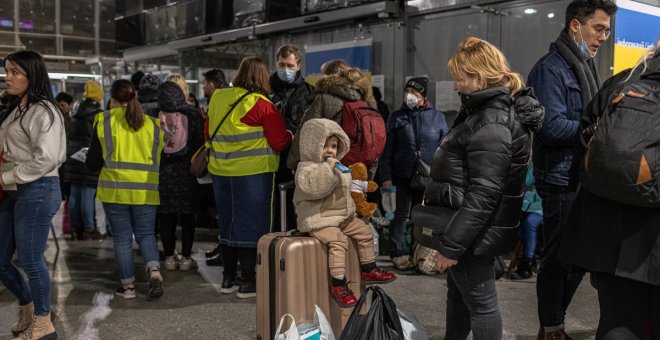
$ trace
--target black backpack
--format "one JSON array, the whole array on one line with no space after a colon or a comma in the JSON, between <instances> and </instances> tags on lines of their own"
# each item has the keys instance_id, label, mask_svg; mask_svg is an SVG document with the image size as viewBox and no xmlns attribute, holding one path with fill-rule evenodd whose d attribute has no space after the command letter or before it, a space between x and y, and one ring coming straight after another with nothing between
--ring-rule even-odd
<instances>
[{"instance_id":1,"label":"black backpack","mask_svg":"<svg viewBox=\"0 0 660 340\"><path fill-rule=\"evenodd\" d=\"M649 79L640 79L624 85L610 99L607 111L598 119L594 128L594 133L588 144L580 172L580 182L583 188L597 195L610 200L630 205L645 207L660 207L660 82Z\"/></svg>"}]
</instances>

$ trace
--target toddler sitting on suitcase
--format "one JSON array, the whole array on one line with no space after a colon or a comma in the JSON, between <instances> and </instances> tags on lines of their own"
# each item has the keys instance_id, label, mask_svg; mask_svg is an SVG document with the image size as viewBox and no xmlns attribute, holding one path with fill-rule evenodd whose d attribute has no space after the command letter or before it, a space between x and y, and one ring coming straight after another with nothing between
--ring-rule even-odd
<instances>
[{"instance_id":1,"label":"toddler sitting on suitcase","mask_svg":"<svg viewBox=\"0 0 660 340\"><path fill-rule=\"evenodd\" d=\"M356 240L361 267L361 281L367 283L387 283L396 279L396 275L382 270L376 266L374 250L373 236L371 228L355 215L355 206L351 196L351 172L338 162L349 150L350 141L348 137L336 122L326 119L311 119L304 124L300 132L300 160L295 175L294 203L297 215L298 229L311 235L328 247L328 262L332 283L331 294L341 307L353 306L357 301L355 295L350 291L345 277L346 255L348 247L349 237Z\"/></svg>"}]
</instances>

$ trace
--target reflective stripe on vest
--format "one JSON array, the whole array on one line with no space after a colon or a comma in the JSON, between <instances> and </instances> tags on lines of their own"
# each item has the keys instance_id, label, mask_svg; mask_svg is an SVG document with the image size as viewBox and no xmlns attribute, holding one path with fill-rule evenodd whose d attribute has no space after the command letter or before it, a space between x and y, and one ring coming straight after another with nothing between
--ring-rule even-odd
<instances>
[{"instance_id":1,"label":"reflective stripe on vest","mask_svg":"<svg viewBox=\"0 0 660 340\"><path fill-rule=\"evenodd\" d=\"M279 163L279 155L271 149L264 135L263 126L250 126L241 122L242 118L251 111L259 100L264 100L270 103L269 99L262 95L254 93L244 97L230 114L211 141L212 148L209 154L209 172L214 175L229 176L244 176L276 171ZM241 88L226 88L215 90L209 109L209 130L213 131L220 123L229 110L232 104L247 91Z\"/></svg>"},{"instance_id":2,"label":"reflective stripe on vest","mask_svg":"<svg viewBox=\"0 0 660 340\"><path fill-rule=\"evenodd\" d=\"M156 205L160 203L158 188L159 184L159 169L160 157L163 147L163 133L160 127L160 123L157 119L144 115L144 126L137 131L131 129L125 120L125 110L121 108L117 108L98 114L95 119L97 134L102 141L103 156L105 164L100 174L97 191L97 198L103 202L112 203L140 205L141 204ZM104 121L100 124L100 120Z\"/></svg>"}]
</instances>

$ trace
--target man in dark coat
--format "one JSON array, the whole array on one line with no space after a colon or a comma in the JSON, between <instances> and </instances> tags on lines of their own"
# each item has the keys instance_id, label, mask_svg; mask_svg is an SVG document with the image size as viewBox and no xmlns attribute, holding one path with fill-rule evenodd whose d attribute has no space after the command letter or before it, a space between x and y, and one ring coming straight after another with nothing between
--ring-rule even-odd
<instances>
[{"instance_id":1,"label":"man in dark coat","mask_svg":"<svg viewBox=\"0 0 660 340\"><path fill-rule=\"evenodd\" d=\"M545 118L541 129L533 141L533 159L536 188L543 201L544 221L540 230L543 246L537 281L538 309L540 325L539 339L565 339L564 322L566 310L584 275L584 271L557 259L564 223L574 195L568 188L569 176L568 172L573 158L573 148L577 139L580 111L595 95L601 84L594 57L600 46L609 37L611 20L617 8L610 0L575 0L567 6L564 28L555 42L551 43L549 52L539 60L530 72L528 83L534 90L545 109Z\"/></svg>"},{"instance_id":2,"label":"man in dark coat","mask_svg":"<svg viewBox=\"0 0 660 340\"><path fill-rule=\"evenodd\" d=\"M271 99L285 120L287 130L295 133L299 129L299 125L304 114L307 102L306 97L314 92L314 87L306 83L300 69L301 67L302 53L296 46L287 44L280 47L277 53L277 71L272 74L270 78L270 84L273 91ZM288 150L280 153L280 165L275 179L278 184L293 180L292 172L287 168L286 163L288 155ZM287 206L288 221L295 221L292 200L292 191L288 193ZM280 220L279 215L280 210L275 208L276 214L275 222L279 225ZM279 206L279 194L277 197L277 206ZM293 222L289 227L294 228ZM281 230L277 226L276 230Z\"/></svg>"}]
</instances>

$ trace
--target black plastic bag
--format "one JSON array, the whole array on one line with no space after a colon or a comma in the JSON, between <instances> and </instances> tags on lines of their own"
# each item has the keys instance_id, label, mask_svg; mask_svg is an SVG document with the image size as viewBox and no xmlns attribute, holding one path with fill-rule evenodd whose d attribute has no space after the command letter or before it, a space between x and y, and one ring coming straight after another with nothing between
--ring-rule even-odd
<instances>
[{"instance_id":1,"label":"black plastic bag","mask_svg":"<svg viewBox=\"0 0 660 340\"><path fill-rule=\"evenodd\" d=\"M362 295L354 308L345 328L340 337L340 340L369 340L373 339L386 340L404 340L402 328L396 305L388 295L378 286L369 286ZM367 299L370 291L372 298L370 307L366 315L362 315L359 313Z\"/></svg>"}]
</instances>

